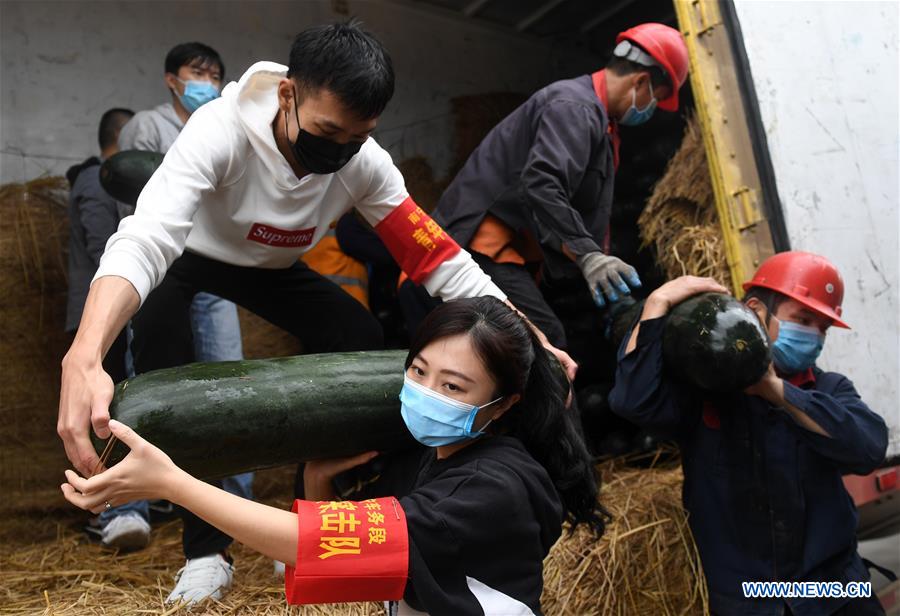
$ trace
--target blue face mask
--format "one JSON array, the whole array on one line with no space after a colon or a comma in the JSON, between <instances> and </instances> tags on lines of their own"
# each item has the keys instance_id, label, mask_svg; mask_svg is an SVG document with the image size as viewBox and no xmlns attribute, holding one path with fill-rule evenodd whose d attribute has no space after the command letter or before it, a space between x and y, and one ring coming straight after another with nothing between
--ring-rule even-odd
<instances>
[{"instance_id":1,"label":"blue face mask","mask_svg":"<svg viewBox=\"0 0 900 616\"><path fill-rule=\"evenodd\" d=\"M205 104L219 97L219 90L215 85L207 81L185 81L178 79L185 87L183 94L179 95L179 99L187 111L192 113Z\"/></svg>"},{"instance_id":2,"label":"blue face mask","mask_svg":"<svg viewBox=\"0 0 900 616\"><path fill-rule=\"evenodd\" d=\"M402 417L407 427L416 440L429 447L449 445L480 436L487 424L477 431L472 431L473 423L478 412L502 399L498 398L480 407L458 401L443 395L415 382L406 375L400 395Z\"/></svg>"},{"instance_id":3,"label":"blue face mask","mask_svg":"<svg viewBox=\"0 0 900 616\"><path fill-rule=\"evenodd\" d=\"M650 88L651 100L643 109L638 109L636 105L636 90L632 90L633 98L632 104L626 111L618 123L627 126L634 126L642 124L649 120L652 116L657 106L657 100L654 95L651 82L648 80L648 87Z\"/></svg>"},{"instance_id":4,"label":"blue face mask","mask_svg":"<svg viewBox=\"0 0 900 616\"><path fill-rule=\"evenodd\" d=\"M798 374L812 367L819 355L824 345L825 336L817 328L786 321L780 321L778 336L771 347L774 364L779 371L788 375Z\"/></svg>"}]
</instances>

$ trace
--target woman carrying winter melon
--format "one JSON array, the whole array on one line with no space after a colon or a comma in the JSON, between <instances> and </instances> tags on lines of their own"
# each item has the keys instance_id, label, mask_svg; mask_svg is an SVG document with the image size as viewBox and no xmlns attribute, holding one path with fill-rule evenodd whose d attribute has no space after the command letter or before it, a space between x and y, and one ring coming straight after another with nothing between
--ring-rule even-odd
<instances>
[{"instance_id":1,"label":"woman carrying winter melon","mask_svg":"<svg viewBox=\"0 0 900 616\"><path fill-rule=\"evenodd\" d=\"M484 297L447 302L434 310L422 324L407 356L404 384L400 394L402 417L413 436L427 447L414 480L400 495L357 502L336 500L330 483L335 474L374 458L375 451L347 459L309 463L305 475L306 501L296 501L290 512L242 499L194 478L177 467L166 454L117 421L110 422L111 432L132 449L121 463L88 480L69 470L62 491L71 504L94 511L139 498L164 498L181 505L249 547L289 565L285 579L287 600L292 603L392 600L392 613L464 614L540 614L543 559L559 536L564 519L602 533L606 514L597 504L598 482L580 432L577 416L565 408L566 391L536 336L522 318L496 298Z\"/></svg>"}]
</instances>

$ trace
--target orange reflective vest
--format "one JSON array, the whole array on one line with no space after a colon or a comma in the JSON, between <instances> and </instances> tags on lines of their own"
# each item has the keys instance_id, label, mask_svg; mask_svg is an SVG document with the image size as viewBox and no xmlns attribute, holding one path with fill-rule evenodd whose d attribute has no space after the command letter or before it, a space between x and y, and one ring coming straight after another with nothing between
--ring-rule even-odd
<instances>
[{"instance_id":1,"label":"orange reflective vest","mask_svg":"<svg viewBox=\"0 0 900 616\"><path fill-rule=\"evenodd\" d=\"M341 250L335 235L336 222L332 222L325 236L311 249L301 256L301 260L312 269L338 285L368 309L368 274L366 266L361 262L349 256Z\"/></svg>"}]
</instances>

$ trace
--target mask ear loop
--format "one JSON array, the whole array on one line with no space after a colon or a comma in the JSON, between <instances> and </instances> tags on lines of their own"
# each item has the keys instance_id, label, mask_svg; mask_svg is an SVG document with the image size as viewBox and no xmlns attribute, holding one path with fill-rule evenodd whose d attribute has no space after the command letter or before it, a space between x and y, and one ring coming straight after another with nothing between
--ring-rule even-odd
<instances>
[{"instance_id":1,"label":"mask ear loop","mask_svg":"<svg viewBox=\"0 0 900 616\"><path fill-rule=\"evenodd\" d=\"M475 407L474 412L471 412L465 429L467 436L474 437L480 434L493 422L493 417L489 420L476 432L472 432L472 428L476 417L479 412L505 398L507 396L501 396L479 407Z\"/></svg>"},{"instance_id":2,"label":"mask ear loop","mask_svg":"<svg viewBox=\"0 0 900 616\"><path fill-rule=\"evenodd\" d=\"M651 97L651 100L642 108L638 109L636 103L636 88L632 90L633 95L633 99L632 106L640 113L644 113L648 111L652 105L658 102L655 96L652 83L652 80L648 72L648 86Z\"/></svg>"},{"instance_id":3,"label":"mask ear loop","mask_svg":"<svg viewBox=\"0 0 900 616\"><path fill-rule=\"evenodd\" d=\"M651 99L648 104L644 109L649 108L650 105L654 105L658 104L658 100L655 95L653 83L652 78L648 72L648 86L651 97Z\"/></svg>"},{"instance_id":4,"label":"mask ear loop","mask_svg":"<svg viewBox=\"0 0 900 616\"><path fill-rule=\"evenodd\" d=\"M294 101L295 116L297 121L298 129L298 140L300 132L306 132L302 128L300 124L298 104L297 102L298 98L295 88L292 83L292 89Z\"/></svg>"},{"instance_id":5,"label":"mask ear loop","mask_svg":"<svg viewBox=\"0 0 900 616\"><path fill-rule=\"evenodd\" d=\"M171 87L169 89L176 98L180 98L183 94L179 94L177 88L178 87ZM183 86L185 84L184 83L178 76L173 74L174 77L177 82L182 83Z\"/></svg>"},{"instance_id":6,"label":"mask ear loop","mask_svg":"<svg viewBox=\"0 0 900 616\"><path fill-rule=\"evenodd\" d=\"M767 311L765 323L767 328L769 327L771 318L773 318L775 298L773 296L769 296L764 303ZM776 316L776 320L778 320Z\"/></svg>"},{"instance_id":7,"label":"mask ear loop","mask_svg":"<svg viewBox=\"0 0 900 616\"><path fill-rule=\"evenodd\" d=\"M299 133L303 130L300 126L299 119L299 113L297 105L297 98L296 89L292 83L293 103L295 114L296 119L297 117L298 131L298 140L299 138ZM289 117L287 111L284 111L284 130L285 138L289 145L293 145L289 138L288 131L288 127Z\"/></svg>"}]
</instances>

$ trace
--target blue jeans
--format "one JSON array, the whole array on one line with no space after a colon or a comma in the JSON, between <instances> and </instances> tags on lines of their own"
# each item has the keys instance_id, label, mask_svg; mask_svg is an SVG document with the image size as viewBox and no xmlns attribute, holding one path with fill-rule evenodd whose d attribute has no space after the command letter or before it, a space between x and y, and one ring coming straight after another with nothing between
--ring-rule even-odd
<instances>
[{"instance_id":1,"label":"blue jeans","mask_svg":"<svg viewBox=\"0 0 900 616\"><path fill-rule=\"evenodd\" d=\"M202 291L196 295L191 305L190 313L194 347L195 361L201 362L243 360L241 335L237 309L234 303Z\"/></svg>"},{"instance_id":2,"label":"blue jeans","mask_svg":"<svg viewBox=\"0 0 900 616\"><path fill-rule=\"evenodd\" d=\"M243 359L240 328L236 306L231 302L210 294L200 292L194 298L190 311L195 357L195 361L226 361ZM253 473L245 473L209 482L231 493L252 500L252 489ZM116 517L128 513L136 513L149 522L149 501L135 501L111 509L100 514L99 520L101 527ZM134 376L132 357L129 350L126 361L129 376ZM131 340L131 329L128 325L129 344Z\"/></svg>"},{"instance_id":3,"label":"blue jeans","mask_svg":"<svg viewBox=\"0 0 900 616\"><path fill-rule=\"evenodd\" d=\"M108 522L115 518L128 513L136 513L146 521L149 521L149 501L145 500L129 502L102 512L99 516L99 523L101 527L105 527Z\"/></svg>"}]
</instances>

